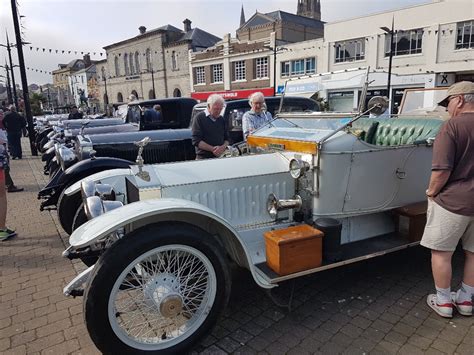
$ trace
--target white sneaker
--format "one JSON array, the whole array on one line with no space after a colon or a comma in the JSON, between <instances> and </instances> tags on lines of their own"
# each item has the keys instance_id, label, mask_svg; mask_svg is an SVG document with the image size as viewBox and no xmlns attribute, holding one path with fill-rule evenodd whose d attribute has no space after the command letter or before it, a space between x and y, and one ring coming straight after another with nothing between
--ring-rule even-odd
<instances>
[{"instance_id":1,"label":"white sneaker","mask_svg":"<svg viewBox=\"0 0 474 355\"><path fill-rule=\"evenodd\" d=\"M473 312L473 305L472 301L466 301L458 303L456 300L457 296L457 292L452 292L451 294L453 306L457 308L458 313L465 316L472 316Z\"/></svg>"},{"instance_id":2,"label":"white sneaker","mask_svg":"<svg viewBox=\"0 0 474 355\"><path fill-rule=\"evenodd\" d=\"M436 313L442 317L447 318L452 318L453 312L453 304L451 303L438 304L437 302L437 298L436 294L431 294L427 296L427 303L429 307L433 309Z\"/></svg>"}]
</instances>

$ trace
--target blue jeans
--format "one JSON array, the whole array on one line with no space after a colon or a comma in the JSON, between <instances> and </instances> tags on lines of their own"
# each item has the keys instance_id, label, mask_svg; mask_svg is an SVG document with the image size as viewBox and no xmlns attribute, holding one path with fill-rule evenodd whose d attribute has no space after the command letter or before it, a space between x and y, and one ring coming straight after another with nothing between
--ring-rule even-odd
<instances>
[{"instance_id":1,"label":"blue jeans","mask_svg":"<svg viewBox=\"0 0 474 355\"><path fill-rule=\"evenodd\" d=\"M8 146L9 144L10 153L13 158L22 158L21 137L22 133L23 132L20 131L16 132L7 132Z\"/></svg>"}]
</instances>

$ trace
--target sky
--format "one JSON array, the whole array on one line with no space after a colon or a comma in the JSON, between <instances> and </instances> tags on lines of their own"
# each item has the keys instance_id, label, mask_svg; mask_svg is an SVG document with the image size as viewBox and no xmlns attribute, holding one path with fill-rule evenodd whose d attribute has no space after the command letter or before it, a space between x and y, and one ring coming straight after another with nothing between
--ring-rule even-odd
<instances>
[{"instance_id":1,"label":"sky","mask_svg":"<svg viewBox=\"0 0 474 355\"><path fill-rule=\"evenodd\" d=\"M182 21L187 18L192 21L192 27L198 27L221 38L228 33L235 37L235 31L239 26L241 6L243 5L247 20L257 11L263 13L280 10L296 14L297 0L258 0L252 1L240 0L81 0L17 0L22 24L23 40L30 43L24 47L24 52L27 71L28 83L44 84L52 81L52 75L38 72L56 70L59 63L67 63L73 59L82 57L80 52L90 52L93 60L105 59L104 46L138 35L138 28L143 24L148 30L168 24L183 29ZM322 21L331 22L374 13L432 2L431 0L321 0ZM5 32L8 31L10 41L15 43L11 7L11 0L0 0L0 44L6 44ZM4 65L7 54L5 47L0 47L0 65ZM21 82L18 68L15 75L17 83ZM5 75L4 69L0 67L0 75ZM13 62L17 63L15 48Z\"/></svg>"}]
</instances>

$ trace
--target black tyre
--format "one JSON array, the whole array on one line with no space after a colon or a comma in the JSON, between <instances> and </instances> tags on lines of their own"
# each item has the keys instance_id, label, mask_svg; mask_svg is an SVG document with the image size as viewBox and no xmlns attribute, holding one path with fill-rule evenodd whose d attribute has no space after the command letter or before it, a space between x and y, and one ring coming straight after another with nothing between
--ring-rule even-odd
<instances>
[{"instance_id":1,"label":"black tyre","mask_svg":"<svg viewBox=\"0 0 474 355\"><path fill-rule=\"evenodd\" d=\"M68 196L64 193L67 188L66 186L61 193L57 204L58 218L61 225L67 234L72 234L73 228L72 228L75 215L78 209L82 202L81 195L80 191Z\"/></svg>"},{"instance_id":2,"label":"black tyre","mask_svg":"<svg viewBox=\"0 0 474 355\"><path fill-rule=\"evenodd\" d=\"M230 291L231 283L229 268L221 248L212 237L200 229L190 225L173 223L163 223L144 227L126 236L112 245L100 258L94 269L85 293L84 306L85 321L91 338L100 351L112 354L183 353L204 336L214 324L227 303Z\"/></svg>"}]
</instances>

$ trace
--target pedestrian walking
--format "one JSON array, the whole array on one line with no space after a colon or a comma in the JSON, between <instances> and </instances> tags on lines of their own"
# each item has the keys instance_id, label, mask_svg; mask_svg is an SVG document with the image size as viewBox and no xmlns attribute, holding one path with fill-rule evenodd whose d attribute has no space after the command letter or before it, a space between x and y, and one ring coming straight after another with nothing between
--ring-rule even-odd
<instances>
[{"instance_id":1,"label":"pedestrian walking","mask_svg":"<svg viewBox=\"0 0 474 355\"><path fill-rule=\"evenodd\" d=\"M6 158L6 150L5 146L7 143L7 138L5 132L2 130L0 130L0 241L4 241L16 235L16 232L6 227L7 205L7 200L5 188L5 176L4 169L7 163Z\"/></svg>"},{"instance_id":2,"label":"pedestrian walking","mask_svg":"<svg viewBox=\"0 0 474 355\"><path fill-rule=\"evenodd\" d=\"M454 307L461 315L472 316L472 298L474 294L474 140L474 83L465 81L453 85L447 90L447 95L438 105L447 107L450 118L442 127L434 142L433 150L432 171L428 189L426 193L428 200L427 222L421 244L431 250L431 261L436 293L428 295L427 300L428 305L439 315L446 318L452 318ZM461 288L456 292L451 293L452 264L451 259L460 239L465 253L464 273Z\"/></svg>"},{"instance_id":3,"label":"pedestrian walking","mask_svg":"<svg viewBox=\"0 0 474 355\"><path fill-rule=\"evenodd\" d=\"M10 152L12 156L12 159L22 159L22 155L21 140L22 132L26 125L25 119L22 116L16 112L16 108L13 104L9 106L9 111L4 115L3 124L6 130Z\"/></svg>"}]
</instances>

